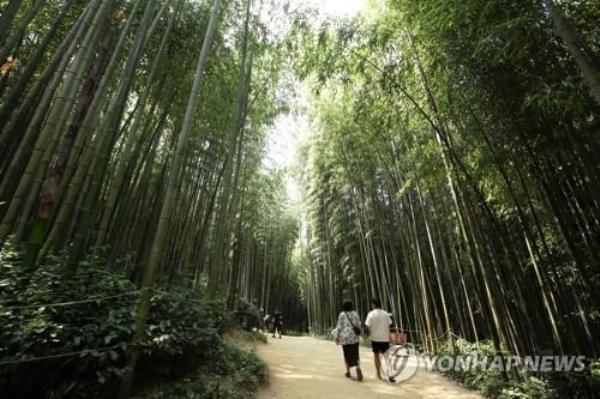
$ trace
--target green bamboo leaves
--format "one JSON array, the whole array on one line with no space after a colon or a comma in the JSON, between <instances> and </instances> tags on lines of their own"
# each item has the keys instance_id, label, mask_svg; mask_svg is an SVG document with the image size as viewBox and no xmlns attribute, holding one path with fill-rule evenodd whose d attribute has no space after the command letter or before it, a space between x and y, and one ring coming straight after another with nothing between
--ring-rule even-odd
<instances>
[{"instance_id":1,"label":"green bamboo leaves","mask_svg":"<svg viewBox=\"0 0 600 399\"><path fill-rule=\"evenodd\" d=\"M200 95L208 56L217 27L221 4L221 0L215 0L211 9L209 21L198 60L193 84L190 93L184 120L178 139L169 175L166 183L167 187L151 249L147 265L144 270L142 281L142 291L139 304L133 346L130 352L120 391L120 397L125 398L129 396L137 362L140 352L139 342L144 335L144 329L145 321L149 311L155 281L160 269L160 263L166 243L168 229L175 199L180 185L182 167L185 161L185 151L189 141Z\"/></svg>"},{"instance_id":2,"label":"green bamboo leaves","mask_svg":"<svg viewBox=\"0 0 600 399\"><path fill-rule=\"evenodd\" d=\"M306 73L307 63L314 94L311 103L318 131L311 140L303 171L308 183L305 192L309 237L305 245L303 289L308 303L310 324L315 332L327 332L344 297L353 298L365 312L370 296L379 296L394 313L396 323L430 352L457 334L473 341L490 338L496 350L525 355L543 347L562 353L582 351L592 356L600 351L592 335L600 326L589 319L598 309L596 256L598 237L598 163L590 149L598 147L595 129L586 122L596 118L594 67L581 62L594 60L588 43L599 41L584 8L572 13L589 37L583 38L554 2L535 9L516 2L510 10L502 2L399 1L390 2L386 14L371 25L349 23L315 32L297 31L304 44L299 73ZM564 334L566 320L579 326L577 334ZM572 57L553 36L559 33ZM563 102L561 96L579 99L574 102ZM569 269L572 280L560 278ZM344 53L344 62L331 63Z\"/></svg>"}]
</instances>

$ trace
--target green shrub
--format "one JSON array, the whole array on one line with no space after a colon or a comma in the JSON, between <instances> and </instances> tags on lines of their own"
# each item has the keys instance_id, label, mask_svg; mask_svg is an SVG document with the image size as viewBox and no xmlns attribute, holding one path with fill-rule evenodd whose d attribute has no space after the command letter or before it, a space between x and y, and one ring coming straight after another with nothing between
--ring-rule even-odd
<instances>
[{"instance_id":1,"label":"green shrub","mask_svg":"<svg viewBox=\"0 0 600 399\"><path fill-rule=\"evenodd\" d=\"M252 343L259 342L264 344L268 344L268 335L258 331L250 331L240 330L238 325L232 328L234 328L236 332L238 339L242 341L246 341Z\"/></svg>"},{"instance_id":2,"label":"green shrub","mask_svg":"<svg viewBox=\"0 0 600 399\"><path fill-rule=\"evenodd\" d=\"M521 373L517 375L511 375L512 379L506 380L496 369L474 369L466 371L452 370L442 373L447 376L481 392L488 397L502 399L560 399L564 398L579 399L600 399L600 362L592 363L584 372ZM449 342L442 345L439 349L438 355L454 355L473 356L481 358L495 356L495 351L491 342L483 341L478 344L472 343L465 340L456 340L453 348Z\"/></svg>"},{"instance_id":3,"label":"green shrub","mask_svg":"<svg viewBox=\"0 0 600 399\"><path fill-rule=\"evenodd\" d=\"M600 360L593 361L586 370L582 372L554 373L548 373L546 377L549 385L555 393L555 398L586 399L600 399Z\"/></svg>"},{"instance_id":4,"label":"green shrub","mask_svg":"<svg viewBox=\"0 0 600 399\"><path fill-rule=\"evenodd\" d=\"M445 375L483 393L487 396L498 396L501 392L504 386L504 382L501 375L498 371L491 369L482 370L474 369L464 371L460 370L458 371L452 370L442 373ZM446 355L450 356L455 355L470 356L479 357L494 356L495 352L494 348L491 342L487 341L481 341L477 344L471 343L465 340L455 340L453 348L448 341L438 349L438 355Z\"/></svg>"},{"instance_id":5,"label":"green shrub","mask_svg":"<svg viewBox=\"0 0 600 399\"><path fill-rule=\"evenodd\" d=\"M500 393L497 397L501 399L544 399L555 398L556 394L553 389L549 386L548 382L534 376L526 376L522 382L505 382Z\"/></svg>"},{"instance_id":6,"label":"green shrub","mask_svg":"<svg viewBox=\"0 0 600 399\"><path fill-rule=\"evenodd\" d=\"M267 371L266 366L263 361L254 354L240 349L236 345L225 344L213 367L216 373L223 376L239 374L247 379L247 383L252 382L254 387L257 388L259 384L265 382L267 378Z\"/></svg>"},{"instance_id":7,"label":"green shrub","mask_svg":"<svg viewBox=\"0 0 600 399\"><path fill-rule=\"evenodd\" d=\"M79 274L74 279L65 279L66 272L58 259L32 274L26 272L18 264L18 257L3 251L0 267L2 278L0 282L0 322L3 327L0 333L0 358L4 362L13 360L17 363L0 366L0 393L11 395L24 389L32 396L42 397L43 393L73 391L72 382L97 380L101 384L117 378L119 374L123 355L134 327L132 310L137 297L135 287L127 280L116 276L94 262L88 261L82 263ZM59 356L71 352L78 352L89 349L104 349L77 356L70 356L20 363L21 360L50 356ZM71 303L93 298L118 296L97 302Z\"/></svg>"},{"instance_id":8,"label":"green shrub","mask_svg":"<svg viewBox=\"0 0 600 399\"><path fill-rule=\"evenodd\" d=\"M93 256L81 263L76 276L68 280L63 258L56 258L33 273L28 273L19 266L19 255L9 249L3 249L0 256L0 363L0 397L17 397L78 396L93 397L92 391L99 397L115 388L124 365L127 346L133 334L138 296L136 288L128 279L112 272L101 258ZM222 342L218 333L222 328L222 316L225 312L221 304L203 299L190 290L179 289L177 293L157 293L153 298L144 339L140 364L140 377L180 375L196 368L199 360L213 358L220 353ZM98 301L79 302L96 298L105 298ZM69 353L91 350L74 356Z\"/></svg>"},{"instance_id":9,"label":"green shrub","mask_svg":"<svg viewBox=\"0 0 600 399\"><path fill-rule=\"evenodd\" d=\"M234 315L239 325L243 330L250 331L254 329L259 329L262 324L262 316L261 312L256 305L246 300L242 299L237 299L237 304L235 308Z\"/></svg>"},{"instance_id":10,"label":"green shrub","mask_svg":"<svg viewBox=\"0 0 600 399\"><path fill-rule=\"evenodd\" d=\"M259 384L267 380L267 367L254 353L246 352L233 345L226 344L222 348L215 361L206 365L199 373L190 376L174 384L170 384L158 387L142 396L146 399L158 399L177 398L196 399L213 398L244 399L254 397Z\"/></svg>"},{"instance_id":11,"label":"green shrub","mask_svg":"<svg viewBox=\"0 0 600 399\"><path fill-rule=\"evenodd\" d=\"M253 332L252 335L254 341L258 341L264 344L266 344L268 343L268 339L267 335L260 332Z\"/></svg>"}]
</instances>

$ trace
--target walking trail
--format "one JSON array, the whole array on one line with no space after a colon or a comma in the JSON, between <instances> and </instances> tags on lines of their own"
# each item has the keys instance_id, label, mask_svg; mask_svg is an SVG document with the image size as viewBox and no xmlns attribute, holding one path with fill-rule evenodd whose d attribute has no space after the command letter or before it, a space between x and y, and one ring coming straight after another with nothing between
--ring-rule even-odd
<instances>
[{"instance_id":1,"label":"walking trail","mask_svg":"<svg viewBox=\"0 0 600 399\"><path fill-rule=\"evenodd\" d=\"M364 379L361 383L344 377L344 367L341 347L336 346L335 343L310 337L291 337L285 336L280 340L269 337L269 344L258 346L257 353L269 366L269 383L262 388L259 394L259 399L310 399L363 398L450 399L482 399L481 395L466 389L438 374L420 369L412 379L396 384L390 384L376 379L372 353L369 348L361 347L360 356Z\"/></svg>"}]
</instances>

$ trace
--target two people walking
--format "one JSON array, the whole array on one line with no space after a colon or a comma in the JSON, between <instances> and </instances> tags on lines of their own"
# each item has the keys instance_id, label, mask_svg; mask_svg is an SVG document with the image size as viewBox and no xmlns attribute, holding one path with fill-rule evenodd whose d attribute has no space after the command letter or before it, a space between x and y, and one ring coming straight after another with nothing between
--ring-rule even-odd
<instances>
[{"instance_id":1,"label":"two people walking","mask_svg":"<svg viewBox=\"0 0 600 399\"><path fill-rule=\"evenodd\" d=\"M278 338L281 339L283 332L283 314L277 309L272 316L268 314L264 316L263 323L266 331L271 331L273 339L278 335Z\"/></svg>"},{"instance_id":2,"label":"two people walking","mask_svg":"<svg viewBox=\"0 0 600 399\"><path fill-rule=\"evenodd\" d=\"M360 369L359 345L361 330L361 318L355 310L351 300L347 299L343 301L342 312L339 313L337 325L334 331L334 337L337 345L342 345L346 370L346 377L351 379L350 369L356 367L356 377L358 381L362 381L363 377L361 367ZM386 353L390 346L389 339L389 329L392 322L390 315L381 308L381 302L375 297L371 302L371 310L367 316L365 323L365 330L369 334L373 353L375 366L378 378L382 380L381 371L381 359ZM389 377L390 382L394 382L393 378Z\"/></svg>"}]
</instances>

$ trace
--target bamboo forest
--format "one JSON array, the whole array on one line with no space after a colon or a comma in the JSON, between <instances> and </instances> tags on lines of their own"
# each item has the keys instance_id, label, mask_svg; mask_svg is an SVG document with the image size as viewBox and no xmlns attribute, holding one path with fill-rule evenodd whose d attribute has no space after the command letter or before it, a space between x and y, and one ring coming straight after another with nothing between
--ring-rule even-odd
<instances>
[{"instance_id":1,"label":"bamboo forest","mask_svg":"<svg viewBox=\"0 0 600 399\"><path fill-rule=\"evenodd\" d=\"M0 0L0 398L520 398L525 399L600 398L600 0ZM369 322L361 333L340 310L354 310L363 324L376 297L391 318L392 328L415 363L429 356L497 356L504 367L461 370L438 367L401 382L376 381L369 341ZM364 383L344 380L344 359L334 327L349 322L359 340ZM577 358L578 370L545 370L505 367L507 359L543 356Z\"/></svg>"}]
</instances>

